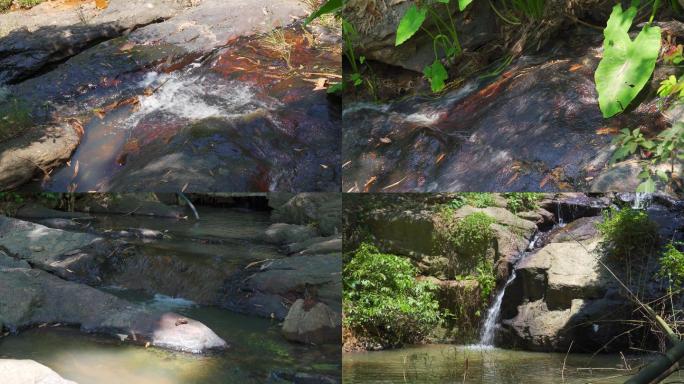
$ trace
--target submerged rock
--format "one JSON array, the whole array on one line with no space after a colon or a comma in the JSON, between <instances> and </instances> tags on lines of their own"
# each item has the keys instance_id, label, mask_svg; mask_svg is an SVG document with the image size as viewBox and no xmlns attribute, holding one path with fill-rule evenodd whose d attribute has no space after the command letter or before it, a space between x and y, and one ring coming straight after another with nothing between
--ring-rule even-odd
<instances>
[{"instance_id":1,"label":"submerged rock","mask_svg":"<svg viewBox=\"0 0 684 384\"><path fill-rule=\"evenodd\" d=\"M35 361L31 360L0 359L0 376L5 383L12 384L77 384L76 382L64 379L51 369Z\"/></svg>"}]
</instances>

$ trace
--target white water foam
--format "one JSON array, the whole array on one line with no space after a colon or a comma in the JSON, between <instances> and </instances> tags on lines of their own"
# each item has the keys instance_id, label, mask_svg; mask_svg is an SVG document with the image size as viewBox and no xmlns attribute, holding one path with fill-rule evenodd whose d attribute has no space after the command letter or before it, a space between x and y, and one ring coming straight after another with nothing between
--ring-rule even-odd
<instances>
[{"instance_id":1,"label":"white water foam","mask_svg":"<svg viewBox=\"0 0 684 384\"><path fill-rule=\"evenodd\" d=\"M152 300L147 303L146 302L146 306L152 308L160 310L169 311L186 308L191 308L197 306L196 302L182 298L177 297L173 297L161 294L155 294Z\"/></svg>"},{"instance_id":2,"label":"white water foam","mask_svg":"<svg viewBox=\"0 0 684 384\"><path fill-rule=\"evenodd\" d=\"M243 83L221 79L218 75L183 73L161 74L154 72L149 72L139 84L142 87L154 90L152 95L139 97L140 102L139 107L130 117L127 122L127 126L134 126L145 116L152 114L160 113L190 120L200 120L213 117L228 118L237 117L254 112L262 108L271 108L278 102L272 101L267 103L257 98L253 88Z\"/></svg>"}]
</instances>

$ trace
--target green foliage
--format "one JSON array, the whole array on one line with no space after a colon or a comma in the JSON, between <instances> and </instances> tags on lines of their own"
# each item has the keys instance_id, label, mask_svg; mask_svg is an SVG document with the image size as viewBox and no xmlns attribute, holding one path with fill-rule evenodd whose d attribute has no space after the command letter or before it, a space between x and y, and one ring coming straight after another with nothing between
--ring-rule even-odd
<instances>
[{"instance_id":1,"label":"green foliage","mask_svg":"<svg viewBox=\"0 0 684 384\"><path fill-rule=\"evenodd\" d=\"M439 92L445 88L445 82L448 78L448 74L445 68L441 62L436 58L432 65L426 66L423 73L431 84L431 90L434 92Z\"/></svg>"},{"instance_id":2,"label":"green foliage","mask_svg":"<svg viewBox=\"0 0 684 384\"><path fill-rule=\"evenodd\" d=\"M401 19L396 31L395 46L399 46L411 37L419 30L426 18L427 14L427 8L418 8L416 4L412 4Z\"/></svg>"},{"instance_id":3,"label":"green foliage","mask_svg":"<svg viewBox=\"0 0 684 384\"><path fill-rule=\"evenodd\" d=\"M9 202L22 203L24 202L24 198L21 193L13 192L0 192L0 201Z\"/></svg>"},{"instance_id":4,"label":"green foliage","mask_svg":"<svg viewBox=\"0 0 684 384\"><path fill-rule=\"evenodd\" d=\"M425 67L423 72L430 83L433 92L439 92L445 88L448 75L439 55L439 47L444 53L447 60L451 60L458 56L462 50L450 6L451 0L435 0L411 5L401 19L396 31L395 46L399 46L407 41L419 31L429 16L434 22L438 32L434 35L425 29L423 30L433 39L433 48L435 59L432 64ZM458 0L458 10L463 11L473 0Z\"/></svg>"},{"instance_id":5,"label":"green foliage","mask_svg":"<svg viewBox=\"0 0 684 384\"><path fill-rule=\"evenodd\" d=\"M12 4L13 0L0 0L0 12L6 11L9 10Z\"/></svg>"},{"instance_id":6,"label":"green foliage","mask_svg":"<svg viewBox=\"0 0 684 384\"><path fill-rule=\"evenodd\" d=\"M597 224L597 228L604 238L604 245L606 249L612 257L620 260L634 256L646 256L652 253L656 246L658 239L657 226L654 222L650 220L646 211L626 208L621 210L611 209L603 212L603 221Z\"/></svg>"},{"instance_id":7,"label":"green foliage","mask_svg":"<svg viewBox=\"0 0 684 384\"><path fill-rule=\"evenodd\" d=\"M481 296L483 300L485 305L488 303L488 299L491 294L494 290L496 286L496 278L492 264L488 263L484 259L476 269L476 273L475 277L478 282L481 292Z\"/></svg>"},{"instance_id":8,"label":"green foliage","mask_svg":"<svg viewBox=\"0 0 684 384\"><path fill-rule=\"evenodd\" d=\"M449 269L447 273L450 277L461 276L477 276L481 274L477 268L484 270L482 266L488 263L491 264L491 260L486 260L487 252L493 239L493 232L490 227L496 220L482 212L475 212L456 221L453 216L454 211L466 205L482 208L492 206L494 202L491 193L461 193L455 199L441 207L436 225L437 238L442 254L449 259Z\"/></svg>"},{"instance_id":9,"label":"green foliage","mask_svg":"<svg viewBox=\"0 0 684 384\"><path fill-rule=\"evenodd\" d=\"M322 16L328 14L334 14L338 12L342 9L343 5L343 0L328 0L318 9L311 14L305 21L305 25Z\"/></svg>"},{"instance_id":10,"label":"green foliage","mask_svg":"<svg viewBox=\"0 0 684 384\"><path fill-rule=\"evenodd\" d=\"M624 12L620 3L614 7L604 31L603 57L595 73L595 82L599 97L599 105L604 117L611 117L625 110L645 85L653 72L660 49L661 43L661 32L659 27L646 24L634 41L629 37L628 32L637 13L638 4L633 4Z\"/></svg>"},{"instance_id":11,"label":"green foliage","mask_svg":"<svg viewBox=\"0 0 684 384\"><path fill-rule=\"evenodd\" d=\"M26 129L31 126L32 118L28 106L20 100L15 98L11 98L4 102L0 101L0 142L16 136Z\"/></svg>"},{"instance_id":12,"label":"green foliage","mask_svg":"<svg viewBox=\"0 0 684 384\"><path fill-rule=\"evenodd\" d=\"M680 99L684 98L684 82L680 77L679 81L674 75L670 75L666 80L661 81L660 86L657 91L658 95L661 97L669 97L678 93L679 93L678 98Z\"/></svg>"},{"instance_id":13,"label":"green foliage","mask_svg":"<svg viewBox=\"0 0 684 384\"><path fill-rule=\"evenodd\" d=\"M27 8L33 7L41 3L46 0L17 0L18 5L22 7Z\"/></svg>"},{"instance_id":14,"label":"green foliage","mask_svg":"<svg viewBox=\"0 0 684 384\"><path fill-rule=\"evenodd\" d=\"M671 183L673 175L675 171L675 164L684 159L684 123L678 122L671 127L662 131L655 137L651 139L645 138L638 128L631 131L624 129L614 138L613 143L619 145L611 159L611 163L635 154L639 148L648 160L639 176L642 182L637 188L637 192L654 192L656 188L656 179L659 179L665 183ZM669 170L658 170L654 171L660 164L669 164Z\"/></svg>"},{"instance_id":15,"label":"green foliage","mask_svg":"<svg viewBox=\"0 0 684 384\"><path fill-rule=\"evenodd\" d=\"M511 192L509 193L504 193L503 195L507 201L507 208L515 213L520 212L534 210L538 208L537 202L544 197L544 193L528 192Z\"/></svg>"},{"instance_id":16,"label":"green foliage","mask_svg":"<svg viewBox=\"0 0 684 384\"><path fill-rule=\"evenodd\" d=\"M493 238L493 233L489 226L495 222L493 218L482 212L475 212L463 218L456 223L454 228L448 235L448 241L453 247L460 261L474 261L476 265L485 256Z\"/></svg>"},{"instance_id":17,"label":"green foliage","mask_svg":"<svg viewBox=\"0 0 684 384\"><path fill-rule=\"evenodd\" d=\"M683 243L676 243L671 242L665 246L665 250L660 259L660 268L658 274L661 277L669 279L671 284L677 287L684 285L684 253L677 249L676 245L684 245Z\"/></svg>"},{"instance_id":18,"label":"green foliage","mask_svg":"<svg viewBox=\"0 0 684 384\"><path fill-rule=\"evenodd\" d=\"M523 14L528 18L534 20L541 20L544 14L546 2L545 0L511 0L512 6L514 9Z\"/></svg>"},{"instance_id":19,"label":"green foliage","mask_svg":"<svg viewBox=\"0 0 684 384\"><path fill-rule=\"evenodd\" d=\"M380 253L374 246L363 242L343 269L344 323L354 331L357 337L366 339L383 347L396 347L403 344L420 342L432 329L440 324L442 319L438 303L434 296L434 285L425 282L421 283L415 280L417 272L408 259L393 255Z\"/></svg>"}]
</instances>

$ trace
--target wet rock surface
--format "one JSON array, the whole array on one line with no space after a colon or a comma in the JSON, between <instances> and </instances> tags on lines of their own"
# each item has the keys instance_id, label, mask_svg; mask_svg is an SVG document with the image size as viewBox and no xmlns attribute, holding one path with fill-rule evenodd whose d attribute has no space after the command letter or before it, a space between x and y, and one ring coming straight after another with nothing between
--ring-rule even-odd
<instances>
[{"instance_id":1,"label":"wet rock surface","mask_svg":"<svg viewBox=\"0 0 684 384\"><path fill-rule=\"evenodd\" d=\"M339 56L313 45L296 26L282 30L282 41L273 46L263 42L268 36L253 36L289 25L307 13L301 2L287 0L274 2L243 1L227 3L217 0L207 0L187 9L175 1L140 1L141 13L124 1L114 1L87 26L71 26L69 19L60 27L75 33L82 28L91 28L107 36L106 40L83 33L78 36L88 42L71 41L69 36L55 49L63 55L62 45L72 44L73 53L62 59L49 52L35 66L50 66L43 73L3 88L1 105L20 104L31 116L25 140L32 134L39 135L45 130L38 125L52 125L55 119L75 119L83 130L82 140L71 146L67 154L51 155L42 168L46 173L71 157L70 166L57 169L43 185L36 183L30 189L97 191L216 191L321 190L339 190L339 108L326 97L325 90L313 90L317 80L337 76L340 66ZM8 163L8 184L1 183L3 189L15 188L29 180L41 167L19 173ZM13 151L21 144L6 142L0 155L16 160ZM108 17L118 20L114 28L103 26ZM279 56L282 47L288 48L287 56Z\"/></svg>"},{"instance_id":2,"label":"wet rock surface","mask_svg":"<svg viewBox=\"0 0 684 384\"><path fill-rule=\"evenodd\" d=\"M561 55L539 56L523 56L508 70L493 81L467 81L457 89L436 97L413 96L404 100L383 104L345 103L343 146L343 191L421 192L438 191L574 191L594 188L603 191L633 191L635 173L615 175L615 169L607 166L612 149L611 134L622 128L640 128L644 131L656 132L665 127L665 121L653 102L645 103L629 113L604 121L599 110L593 76L598 60L599 35L587 34L582 36L583 48L560 48Z\"/></svg>"}]
</instances>

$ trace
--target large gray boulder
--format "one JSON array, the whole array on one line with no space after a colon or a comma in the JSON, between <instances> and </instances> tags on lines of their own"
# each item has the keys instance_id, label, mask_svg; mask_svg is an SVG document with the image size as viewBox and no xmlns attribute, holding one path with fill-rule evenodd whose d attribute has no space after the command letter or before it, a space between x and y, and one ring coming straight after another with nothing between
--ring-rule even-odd
<instances>
[{"instance_id":1,"label":"large gray boulder","mask_svg":"<svg viewBox=\"0 0 684 384\"><path fill-rule=\"evenodd\" d=\"M340 194L310 193L302 193L293 197L283 204L272 211L272 221L279 222L304 225L311 224L316 226L322 236L330 236L341 232L341 219L340 214L342 207L342 198Z\"/></svg>"},{"instance_id":2,"label":"large gray boulder","mask_svg":"<svg viewBox=\"0 0 684 384\"><path fill-rule=\"evenodd\" d=\"M148 343L157 347L193 353L203 353L215 349L225 349L228 344L202 323L174 313L148 310L111 295L85 285L66 281L41 270L21 268L2 268L0 272L0 322L11 331L17 331L21 329L46 323L78 324L83 331L102 333L137 343Z\"/></svg>"},{"instance_id":3,"label":"large gray boulder","mask_svg":"<svg viewBox=\"0 0 684 384\"><path fill-rule=\"evenodd\" d=\"M331 254L296 256L277 260L250 267L246 271L236 274L226 281L226 294L222 302L222 306L235 311L283 320L288 314L289 304L299 298L312 297L325 304L337 313L341 313L341 297L342 287L341 282L342 258L340 252Z\"/></svg>"},{"instance_id":4,"label":"large gray boulder","mask_svg":"<svg viewBox=\"0 0 684 384\"><path fill-rule=\"evenodd\" d=\"M339 313L332 310L326 305L322 303L309 303L303 299L298 299L291 307L284 321L282 329L283 335L288 340L309 344L339 343L341 339L341 318Z\"/></svg>"},{"instance_id":5,"label":"large gray boulder","mask_svg":"<svg viewBox=\"0 0 684 384\"><path fill-rule=\"evenodd\" d=\"M51 369L35 361L31 360L0 359L0 376L4 383L13 384L76 384L76 382L65 379Z\"/></svg>"},{"instance_id":6,"label":"large gray boulder","mask_svg":"<svg viewBox=\"0 0 684 384\"><path fill-rule=\"evenodd\" d=\"M622 320L630 317L625 311L630 305L620 294L615 283L601 264L605 258L599 247L600 239L590 228L597 219L580 220L566 231L560 231L550 237L552 242L527 256L516 265L516 279L507 289L503 298L502 315L503 328L499 335L503 345L543 351L564 351L573 342L573 351L594 351L625 328L620 322L613 322L609 320ZM570 241L569 238L577 238L583 241Z\"/></svg>"}]
</instances>

